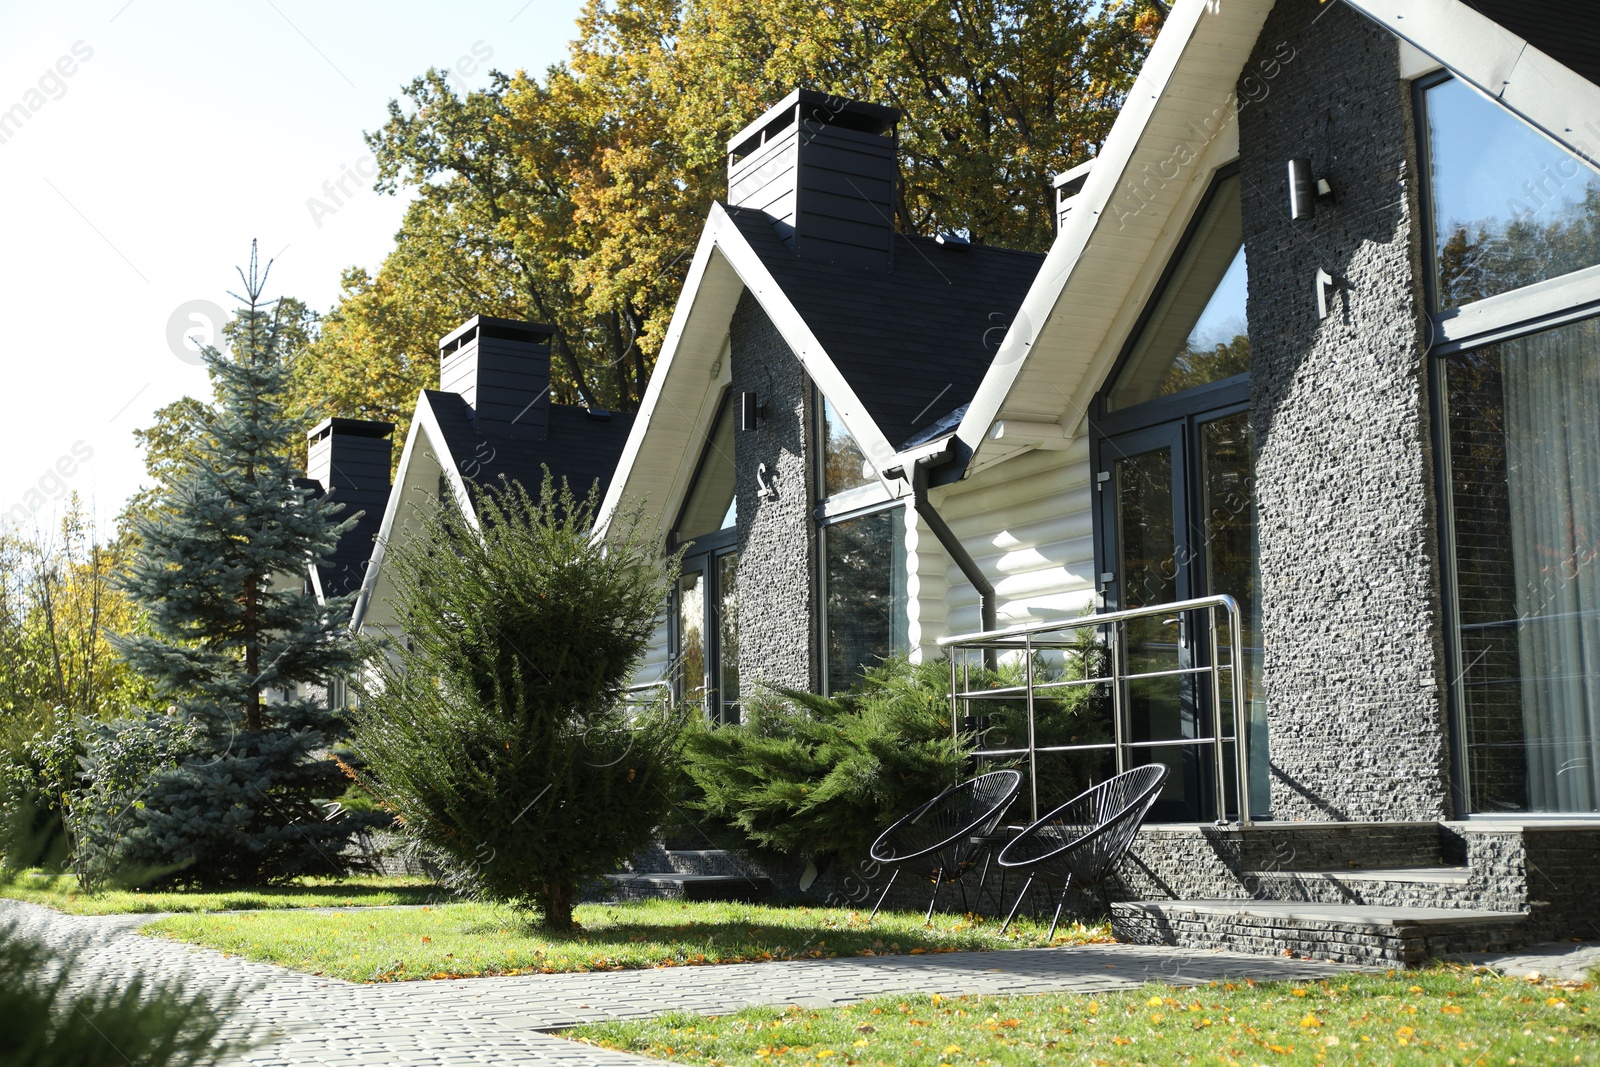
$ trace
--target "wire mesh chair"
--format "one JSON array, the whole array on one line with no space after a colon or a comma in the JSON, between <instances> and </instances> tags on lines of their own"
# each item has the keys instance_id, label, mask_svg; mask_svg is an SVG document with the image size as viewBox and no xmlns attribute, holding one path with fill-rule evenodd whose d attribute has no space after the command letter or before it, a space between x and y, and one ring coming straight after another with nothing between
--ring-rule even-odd
<instances>
[{"instance_id":1,"label":"wire mesh chair","mask_svg":"<svg viewBox=\"0 0 1600 1067\"><path fill-rule=\"evenodd\" d=\"M955 881L975 865L978 857L993 847L992 840L995 830L1018 793L1022 779L1020 771L1009 769L986 773L949 788L893 824L873 844L869 854L877 862L893 866L893 871L868 920L875 917L901 869L907 864L921 864L930 872L934 887L925 921L930 921L941 885ZM967 901L962 887L963 904Z\"/></svg>"},{"instance_id":2,"label":"wire mesh chair","mask_svg":"<svg viewBox=\"0 0 1600 1067\"><path fill-rule=\"evenodd\" d=\"M1103 881L1130 847L1136 832L1155 801L1169 772L1165 764L1152 763L1127 771L1093 787L1041 817L1002 848L996 860L1002 868L1030 868L1028 877L999 932L1004 934L1041 868L1054 870L1062 875L1063 885L1047 940L1053 941L1068 891L1073 883L1098 886L1110 913L1110 901Z\"/></svg>"}]
</instances>

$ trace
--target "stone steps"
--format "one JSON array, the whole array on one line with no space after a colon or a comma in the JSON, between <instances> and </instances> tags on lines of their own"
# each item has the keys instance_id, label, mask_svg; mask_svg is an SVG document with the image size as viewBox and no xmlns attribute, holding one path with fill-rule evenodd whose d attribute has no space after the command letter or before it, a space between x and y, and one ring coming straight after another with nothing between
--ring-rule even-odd
<instances>
[{"instance_id":1,"label":"stone steps","mask_svg":"<svg viewBox=\"0 0 1600 1067\"><path fill-rule=\"evenodd\" d=\"M669 872L625 872L605 876L619 900L665 899L692 901L736 901L752 903L765 902L771 898L772 888L769 878L737 874L708 874Z\"/></svg>"},{"instance_id":2,"label":"stone steps","mask_svg":"<svg viewBox=\"0 0 1600 1067\"><path fill-rule=\"evenodd\" d=\"M1419 966L1432 958L1466 952L1506 950L1527 943L1527 917L1520 913L1448 908L1251 900L1145 900L1113 904L1113 933L1119 940L1146 945L1169 945L1305 957L1336 962L1395 967Z\"/></svg>"},{"instance_id":3,"label":"stone steps","mask_svg":"<svg viewBox=\"0 0 1600 1067\"><path fill-rule=\"evenodd\" d=\"M1467 866L1438 866L1288 871L1277 870L1250 872L1244 876L1257 898L1287 902L1366 905L1393 907L1430 907L1455 910L1483 910L1467 892L1473 875Z\"/></svg>"}]
</instances>

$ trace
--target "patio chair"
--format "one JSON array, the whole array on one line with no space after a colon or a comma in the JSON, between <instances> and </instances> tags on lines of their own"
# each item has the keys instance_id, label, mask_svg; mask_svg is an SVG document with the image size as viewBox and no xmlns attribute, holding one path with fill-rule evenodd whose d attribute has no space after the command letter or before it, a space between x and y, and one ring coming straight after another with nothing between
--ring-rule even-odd
<instances>
[{"instance_id":1,"label":"patio chair","mask_svg":"<svg viewBox=\"0 0 1600 1067\"><path fill-rule=\"evenodd\" d=\"M1165 764L1153 763L1126 771L1085 791L1029 825L1000 850L997 860L1002 869L1029 868L1028 877L999 932L1004 934L1041 869L1059 872L1064 881L1047 940L1053 940L1070 885L1098 886L1110 913L1110 901L1103 882L1130 847L1138 828L1155 801L1169 772Z\"/></svg>"},{"instance_id":2,"label":"patio chair","mask_svg":"<svg viewBox=\"0 0 1600 1067\"><path fill-rule=\"evenodd\" d=\"M872 859L895 868L868 920L875 917L901 869L908 864L919 865L930 873L934 886L925 921L930 921L941 885L955 881L975 865L978 857L993 848L994 832L1020 789L1022 775L1018 770L1008 769L983 774L945 790L889 827L872 845L870 852Z\"/></svg>"}]
</instances>

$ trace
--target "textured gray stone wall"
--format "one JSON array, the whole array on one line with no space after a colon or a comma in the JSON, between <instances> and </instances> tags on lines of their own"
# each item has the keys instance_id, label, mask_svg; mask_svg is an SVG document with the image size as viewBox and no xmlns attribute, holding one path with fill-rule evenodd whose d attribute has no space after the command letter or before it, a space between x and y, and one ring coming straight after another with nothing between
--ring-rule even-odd
<instances>
[{"instance_id":1,"label":"textured gray stone wall","mask_svg":"<svg viewBox=\"0 0 1600 1067\"><path fill-rule=\"evenodd\" d=\"M741 299L730 325L730 352L733 396L753 390L766 408L766 417L756 431L735 433L737 480L739 564L739 627L741 684L746 694L756 681L816 692L819 684L815 591L816 526L811 517L813 494L808 461L813 403L808 375L756 300L747 292ZM762 463L776 495L761 500L757 475Z\"/></svg>"},{"instance_id":2,"label":"textured gray stone wall","mask_svg":"<svg viewBox=\"0 0 1600 1067\"><path fill-rule=\"evenodd\" d=\"M1264 690L1268 709L1274 818L1295 820L1433 819L1449 816L1445 688L1419 261L1416 154L1409 86L1399 78L1397 40L1342 5L1280 0L1266 23L1248 70L1294 49L1262 100L1240 112L1243 220L1249 268L1252 418L1257 447ZM1289 219L1285 161L1305 156L1336 192L1333 205L1319 204L1313 220ZM1314 281L1319 267L1345 283L1325 321L1318 318Z\"/></svg>"}]
</instances>

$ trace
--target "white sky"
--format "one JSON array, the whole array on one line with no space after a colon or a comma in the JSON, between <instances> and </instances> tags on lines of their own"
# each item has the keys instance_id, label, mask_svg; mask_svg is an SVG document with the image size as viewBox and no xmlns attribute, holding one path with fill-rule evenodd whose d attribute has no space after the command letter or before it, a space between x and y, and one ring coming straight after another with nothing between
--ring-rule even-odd
<instances>
[{"instance_id":1,"label":"white sky","mask_svg":"<svg viewBox=\"0 0 1600 1067\"><path fill-rule=\"evenodd\" d=\"M564 58L580 0L477 0L427 4L406 0L252 0L233 3L131 0L41 4L10 1L0 8L0 122L15 104L30 110L26 121L0 127L0 312L10 337L0 387L0 516L19 517L46 501L30 522L49 523L57 499L73 489L93 504L104 534L144 471L131 431L149 423L152 411L186 393L209 398L204 369L179 358L167 344L168 320L189 300L207 300L228 309L253 236L275 261L267 295L295 295L322 312L336 300L341 269L353 264L375 269L390 248L405 202L373 193L368 180L332 214L314 220L306 202L368 156L361 134L382 124L386 102L429 65L457 67L460 57L489 56L455 81L459 88L482 86L489 67L537 72Z\"/></svg>"}]
</instances>

